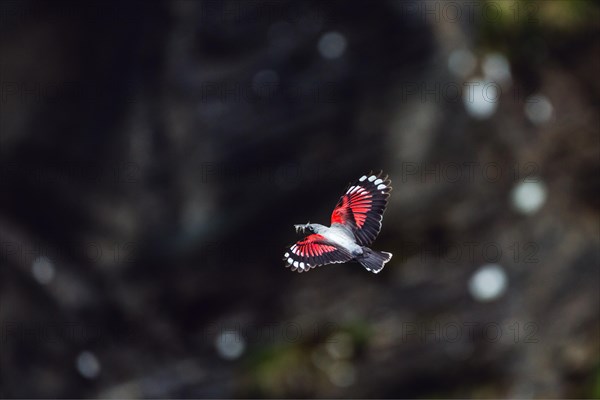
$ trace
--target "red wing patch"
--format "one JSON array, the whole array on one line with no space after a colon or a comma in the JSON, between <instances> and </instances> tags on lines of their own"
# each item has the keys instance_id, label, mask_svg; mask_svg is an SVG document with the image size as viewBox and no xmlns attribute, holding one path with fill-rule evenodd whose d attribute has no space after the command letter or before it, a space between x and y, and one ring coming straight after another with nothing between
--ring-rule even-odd
<instances>
[{"instance_id":1,"label":"red wing patch","mask_svg":"<svg viewBox=\"0 0 600 400\"><path fill-rule=\"evenodd\" d=\"M286 267L290 267L294 271L303 272L315 267L332 263L341 263L349 261L353 258L351 254L345 250L337 247L326 240L326 238L318 234L312 234L290 247L288 251L284 254L284 259L287 263Z\"/></svg>"},{"instance_id":2,"label":"red wing patch","mask_svg":"<svg viewBox=\"0 0 600 400\"><path fill-rule=\"evenodd\" d=\"M342 224L350 227L354 233L357 243L364 246L372 243L377 236L381 228L381 223L391 188L391 182L387 176L383 177L381 171L378 175L371 174L362 176L358 181L350 185L344 195L342 195L331 216L331 224Z\"/></svg>"}]
</instances>

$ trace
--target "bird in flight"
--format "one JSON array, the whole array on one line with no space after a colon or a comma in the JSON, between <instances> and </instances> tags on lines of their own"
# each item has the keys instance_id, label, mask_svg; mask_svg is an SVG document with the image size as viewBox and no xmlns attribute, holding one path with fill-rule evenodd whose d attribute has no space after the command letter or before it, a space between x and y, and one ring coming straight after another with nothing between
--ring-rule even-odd
<instances>
[{"instance_id":1,"label":"bird in flight","mask_svg":"<svg viewBox=\"0 0 600 400\"><path fill-rule=\"evenodd\" d=\"M356 261L365 267L369 272L378 273L391 258L392 253L372 250L368 247L376 238L381 229L383 216L392 187L388 176L383 177L381 172L376 175L372 174L364 175L349 186L338 202L331 216L331 227L311 223L295 225L296 232L308 230L313 233L291 246L284 255L284 259L287 263L286 267L298 272L303 272L318 266L334 263L342 263L350 261Z\"/></svg>"}]
</instances>

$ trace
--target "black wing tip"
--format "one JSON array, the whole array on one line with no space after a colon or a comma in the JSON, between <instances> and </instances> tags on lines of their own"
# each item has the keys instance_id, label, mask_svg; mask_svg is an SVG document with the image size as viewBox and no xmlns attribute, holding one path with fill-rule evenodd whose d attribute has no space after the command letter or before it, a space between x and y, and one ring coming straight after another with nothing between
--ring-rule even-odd
<instances>
[{"instance_id":1,"label":"black wing tip","mask_svg":"<svg viewBox=\"0 0 600 400\"><path fill-rule=\"evenodd\" d=\"M319 265L310 265L306 263L305 262L306 268L297 267L292 264L290 264L286 262L285 267L285 268L289 268L292 271L299 273L306 272L317 267Z\"/></svg>"},{"instance_id":2,"label":"black wing tip","mask_svg":"<svg viewBox=\"0 0 600 400\"><path fill-rule=\"evenodd\" d=\"M386 174L384 179L383 177L382 179L383 169L379 169L378 172L375 172L375 170L371 170L367 176L374 175L378 178L380 178L383 180L385 180L389 178L389 175Z\"/></svg>"},{"instance_id":3,"label":"black wing tip","mask_svg":"<svg viewBox=\"0 0 600 400\"><path fill-rule=\"evenodd\" d=\"M377 179L381 179L387 184L385 185L389 185L391 184L391 180L388 173L384 175L383 169L379 169L377 173L373 170L372 170L365 176L370 176L375 175ZM389 186L390 188L391 190L391 186Z\"/></svg>"}]
</instances>

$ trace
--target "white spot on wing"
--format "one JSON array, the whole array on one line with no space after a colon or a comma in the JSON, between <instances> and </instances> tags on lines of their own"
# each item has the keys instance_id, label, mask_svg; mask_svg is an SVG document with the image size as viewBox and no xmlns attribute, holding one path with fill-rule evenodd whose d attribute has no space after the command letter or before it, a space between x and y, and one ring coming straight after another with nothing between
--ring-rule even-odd
<instances>
[{"instance_id":1,"label":"white spot on wing","mask_svg":"<svg viewBox=\"0 0 600 400\"><path fill-rule=\"evenodd\" d=\"M361 182L362 182L367 179L367 177L363 175L359 180Z\"/></svg>"},{"instance_id":2,"label":"white spot on wing","mask_svg":"<svg viewBox=\"0 0 600 400\"><path fill-rule=\"evenodd\" d=\"M299 264L302 269L304 269L305 265L304 262L300 262L300 264Z\"/></svg>"},{"instance_id":3,"label":"white spot on wing","mask_svg":"<svg viewBox=\"0 0 600 400\"><path fill-rule=\"evenodd\" d=\"M288 264L291 264L289 265L293 264L293 259L292 258L288 258L287 260Z\"/></svg>"},{"instance_id":4,"label":"white spot on wing","mask_svg":"<svg viewBox=\"0 0 600 400\"><path fill-rule=\"evenodd\" d=\"M285 258L289 257L289 253L287 251L284 255L284 257L287 257Z\"/></svg>"},{"instance_id":5,"label":"white spot on wing","mask_svg":"<svg viewBox=\"0 0 600 400\"><path fill-rule=\"evenodd\" d=\"M381 190L386 188L386 185L382 184L381 184L379 185L378 185L377 189Z\"/></svg>"},{"instance_id":6,"label":"white spot on wing","mask_svg":"<svg viewBox=\"0 0 600 400\"><path fill-rule=\"evenodd\" d=\"M295 268L296 266L296 269L299 265L299 262L297 261L296 260L293 264Z\"/></svg>"},{"instance_id":7,"label":"white spot on wing","mask_svg":"<svg viewBox=\"0 0 600 400\"><path fill-rule=\"evenodd\" d=\"M373 182L376 178L376 176L374 175L371 176L367 179L371 182Z\"/></svg>"},{"instance_id":8,"label":"white spot on wing","mask_svg":"<svg viewBox=\"0 0 600 400\"><path fill-rule=\"evenodd\" d=\"M378 185L382 183L383 181L382 179L378 179L373 183L376 185Z\"/></svg>"}]
</instances>

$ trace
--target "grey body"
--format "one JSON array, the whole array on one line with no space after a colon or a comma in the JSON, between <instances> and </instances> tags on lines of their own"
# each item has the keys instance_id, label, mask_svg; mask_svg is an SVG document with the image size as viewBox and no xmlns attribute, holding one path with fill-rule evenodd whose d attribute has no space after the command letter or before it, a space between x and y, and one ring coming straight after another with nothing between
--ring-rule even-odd
<instances>
[{"instance_id":1,"label":"grey body","mask_svg":"<svg viewBox=\"0 0 600 400\"><path fill-rule=\"evenodd\" d=\"M323 236L328 240L340 247L345 249L355 257L363 254L363 248L357 244L354 235L350 229L341 224L334 223L331 227L327 227L320 224L313 224L309 223L305 225L295 225L297 231L308 229L315 233Z\"/></svg>"}]
</instances>

